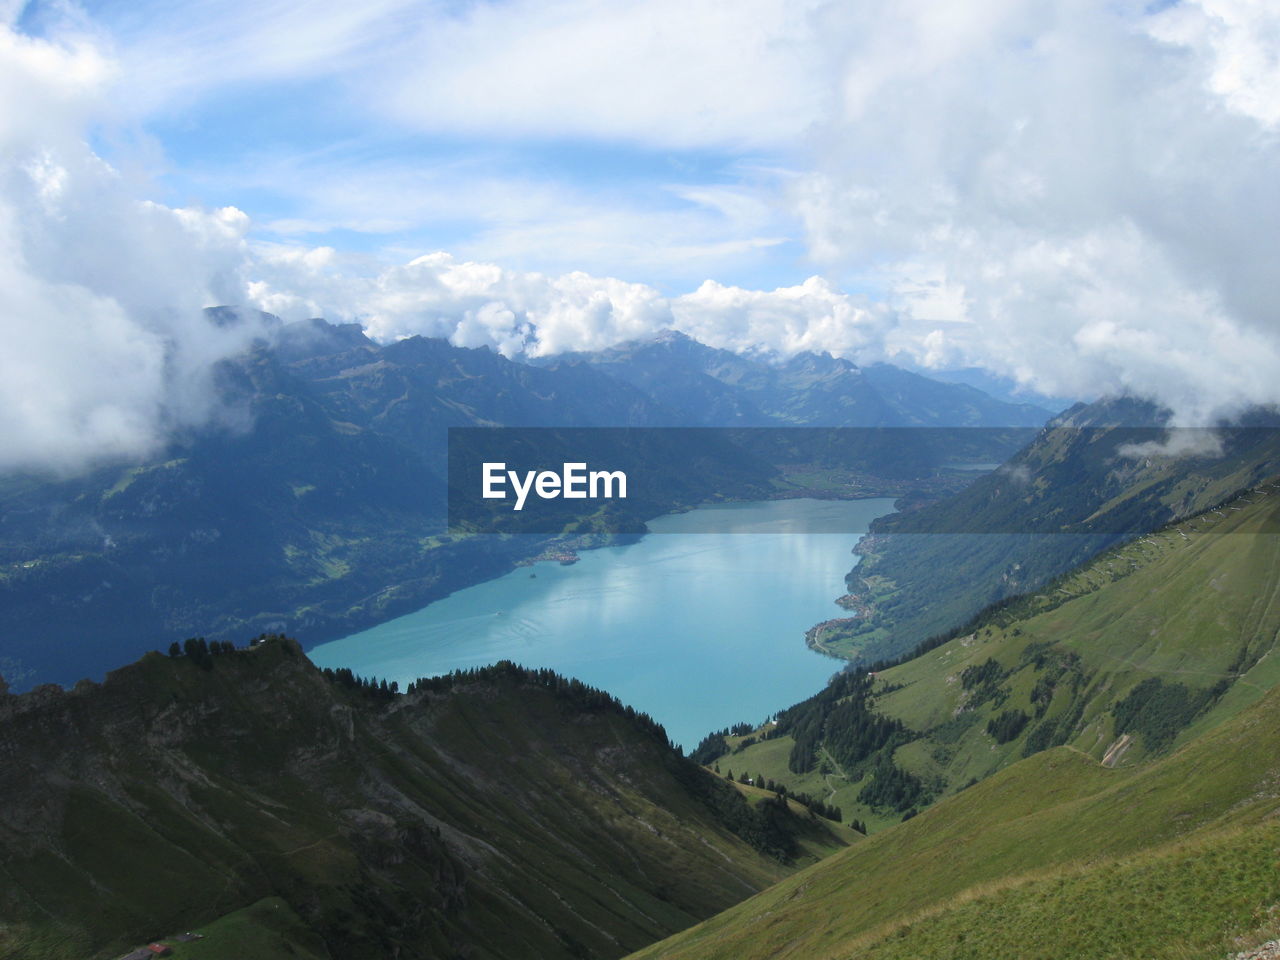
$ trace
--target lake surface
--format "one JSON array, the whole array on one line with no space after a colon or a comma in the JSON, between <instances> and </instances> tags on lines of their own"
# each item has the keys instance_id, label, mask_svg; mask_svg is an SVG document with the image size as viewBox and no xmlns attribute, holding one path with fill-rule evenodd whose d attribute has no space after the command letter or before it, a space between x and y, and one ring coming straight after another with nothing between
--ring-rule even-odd
<instances>
[{"instance_id":1,"label":"lake surface","mask_svg":"<svg viewBox=\"0 0 1280 960\"><path fill-rule=\"evenodd\" d=\"M709 506L649 522L654 533L631 545L585 551L574 566L541 563L457 592L418 611L312 650L310 656L317 664L400 682L508 659L529 667L546 667L604 689L664 724L672 739L691 750L705 734L743 720L756 722L816 692L842 663L808 650L803 633L818 621L849 615L832 602L845 592L844 577L858 559L851 552L859 534L826 530L864 531L873 518L892 512L893 500L824 501L799 499Z\"/></svg>"}]
</instances>

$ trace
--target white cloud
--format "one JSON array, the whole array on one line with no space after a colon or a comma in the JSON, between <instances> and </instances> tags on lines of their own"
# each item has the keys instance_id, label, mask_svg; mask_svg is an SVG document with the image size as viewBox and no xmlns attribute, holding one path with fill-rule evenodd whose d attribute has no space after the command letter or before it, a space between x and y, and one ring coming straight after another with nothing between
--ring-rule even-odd
<instances>
[{"instance_id":1,"label":"white cloud","mask_svg":"<svg viewBox=\"0 0 1280 960\"><path fill-rule=\"evenodd\" d=\"M94 21L81 14L67 19L112 45L129 68L125 79L129 108L140 113L181 110L214 93L283 81L331 81L324 93L327 109L360 110L427 133L504 139L562 137L628 141L666 147L786 145L819 116L827 92L815 27L822 0L558 0L517 0L444 3L433 0L368 0L364 3L200 0L179 5L141 0L124 7L94 9Z\"/></svg>"},{"instance_id":2,"label":"white cloud","mask_svg":"<svg viewBox=\"0 0 1280 960\"><path fill-rule=\"evenodd\" d=\"M892 318L888 311L836 291L824 279L813 276L800 285L767 291L727 287L709 280L692 293L676 298L672 303L676 327L701 342L738 352L765 351L787 356L804 351L826 352L863 361L880 354L880 345Z\"/></svg>"},{"instance_id":3,"label":"white cloud","mask_svg":"<svg viewBox=\"0 0 1280 960\"><path fill-rule=\"evenodd\" d=\"M244 299L288 318L358 319L380 339L426 333L511 354L596 349L673 326L717 347L769 351L827 350L860 361L905 355L930 367L979 365L1050 394L1142 393L1175 407L1187 422L1280 397L1280 276L1270 258L1280 217L1280 9L1266 0L1185 0L1152 14L1134 0L900 0L696 2L563 0L447 5L400 0L364 4L214 3L104 7L111 34L69 6L61 44L0 32L0 285L8 350L0 359L0 466L74 466L101 456L147 451L174 427L215 416L207 386L208 364L242 345L245 333L208 327L199 306ZM99 122L175 115L201 99L244 107L282 81L309 83L280 111L345 117L344 142L302 152L286 137L193 173L208 189L256 191L284 199L266 227L282 238L350 229L374 236L435 223L462 224L448 253L359 256L333 248L247 242L243 213L163 207L85 145ZM804 222L811 251L831 275L768 291L728 283L778 251L794 224L778 194ZM589 170L590 156L557 155L564 168L543 179L511 157L567 139L612 143L621 177L637 157L647 194ZM365 130L393 141L407 129L421 136L488 138L485 145L440 156L360 148ZM715 169L657 182L662 152L709 148ZM673 298L636 279L658 277L697 289ZM790 171L753 166L748 150L784 156ZM835 277L876 293L878 301L842 293Z\"/></svg>"},{"instance_id":4,"label":"white cloud","mask_svg":"<svg viewBox=\"0 0 1280 960\"><path fill-rule=\"evenodd\" d=\"M238 280L246 218L237 211L175 210L139 199L120 175L84 145L91 119L105 110L102 103L112 71L108 62L86 45L66 47L21 37L0 25L0 209L0 333L6 346L0 357L0 469L73 470L95 460L148 453L174 428L206 421L217 409L208 383L211 362L243 348L252 331L214 328L201 315L203 305L240 298Z\"/></svg>"},{"instance_id":5,"label":"white cloud","mask_svg":"<svg viewBox=\"0 0 1280 960\"><path fill-rule=\"evenodd\" d=\"M392 92L387 107L399 121L422 129L509 137L580 136L684 147L702 145L773 146L800 135L817 115L825 95L812 17L821 4L809 1L743 0L732 4L711 0L514 0L506 3L474 3L452 16L426 18L378 80L377 90Z\"/></svg>"},{"instance_id":6,"label":"white cloud","mask_svg":"<svg viewBox=\"0 0 1280 960\"><path fill-rule=\"evenodd\" d=\"M384 267L369 259L342 256L330 248L262 247L251 269L250 289L253 305L291 320L317 316L359 321L374 339L388 341L414 335L443 337L460 346L488 346L507 356L542 356L571 351L597 350L674 328L710 345L727 349L787 356L810 349L865 360L877 357L894 316L885 308L839 292L819 276L798 285L769 291L744 289L707 281L691 293L668 299L647 285L577 272L555 275L510 270L493 263L462 261L444 252L419 257L402 266Z\"/></svg>"},{"instance_id":7,"label":"white cloud","mask_svg":"<svg viewBox=\"0 0 1280 960\"><path fill-rule=\"evenodd\" d=\"M1151 35L1194 51L1207 75L1210 89L1225 100L1231 108L1273 127L1280 125L1280 8L1268 0L1188 0L1165 11L1153 26Z\"/></svg>"},{"instance_id":8,"label":"white cloud","mask_svg":"<svg viewBox=\"0 0 1280 960\"><path fill-rule=\"evenodd\" d=\"M362 322L370 336L385 341L416 335L443 337L462 347L488 346L505 355L547 355L572 350L591 350L654 333L673 323L669 304L650 286L575 272L557 276L507 270L495 264L458 260L444 252L419 257L402 266L382 267L366 259L339 256L332 249L268 248L260 251L249 290L254 305L290 320L319 315Z\"/></svg>"},{"instance_id":9,"label":"white cloud","mask_svg":"<svg viewBox=\"0 0 1280 960\"><path fill-rule=\"evenodd\" d=\"M794 191L816 254L831 267L879 286L901 320L886 336L886 349L932 365L980 365L1051 394L1093 395L1129 391L1161 400L1190 422L1259 402L1280 402L1280 273L1274 267L1275 224L1280 222L1280 86L1277 82L1277 5L1243 0L1188 0L1152 15L1137 3L1067 0L1036 4L990 0L975 4L906 0L892 5L858 1L832 8L828 34L843 56L842 101L819 136L818 166Z\"/></svg>"},{"instance_id":10,"label":"white cloud","mask_svg":"<svg viewBox=\"0 0 1280 960\"><path fill-rule=\"evenodd\" d=\"M230 167L202 172L200 179L219 195L248 190L284 198L295 215L256 222L255 232L302 243L341 242L340 230L367 234L366 247L376 244L387 261L408 260L431 249L447 249L462 258L491 261L549 273L586 272L640 277L678 289L688 289L710 276L745 276L766 265L778 247L790 242L799 225L786 204L785 185L793 174L780 169L735 164L723 172L733 183L691 183L652 181L619 188L617 184L574 181L572 176L534 174L499 154L414 162L397 155L374 155L357 145L344 145L301 154L252 154Z\"/></svg>"}]
</instances>

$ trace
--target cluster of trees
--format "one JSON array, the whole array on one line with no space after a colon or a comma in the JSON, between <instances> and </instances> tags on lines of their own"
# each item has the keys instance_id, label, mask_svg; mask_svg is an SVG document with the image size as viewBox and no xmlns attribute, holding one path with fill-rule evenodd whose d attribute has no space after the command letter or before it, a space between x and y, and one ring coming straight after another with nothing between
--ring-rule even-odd
<instances>
[{"instance_id":1,"label":"cluster of trees","mask_svg":"<svg viewBox=\"0 0 1280 960\"><path fill-rule=\"evenodd\" d=\"M1167 747L1182 729L1226 691L1231 682L1225 679L1211 687L1196 690L1178 682L1167 683L1157 677L1151 677L1141 682L1113 708L1116 734L1133 733L1141 737L1146 749L1153 751Z\"/></svg>"},{"instance_id":2,"label":"cluster of trees","mask_svg":"<svg viewBox=\"0 0 1280 960\"><path fill-rule=\"evenodd\" d=\"M788 808L786 798L777 794L754 806L746 800L741 793L690 760L681 757L682 762L672 771L687 791L705 805L726 828L761 852L783 861L792 859L798 850L794 835L795 817Z\"/></svg>"},{"instance_id":3,"label":"cluster of trees","mask_svg":"<svg viewBox=\"0 0 1280 960\"><path fill-rule=\"evenodd\" d=\"M747 736L757 729L755 725L747 722L740 722L705 736L695 749L690 753L690 757L703 766L709 766L722 757L730 753L738 753L757 743L770 739L778 734L777 728L765 725L759 734ZM745 737L737 744L731 748L726 740L730 737Z\"/></svg>"},{"instance_id":4,"label":"cluster of trees","mask_svg":"<svg viewBox=\"0 0 1280 960\"><path fill-rule=\"evenodd\" d=\"M863 787L858 796L860 802L874 808L887 808L901 812L910 810L920 805L928 799L928 792L923 780L899 768L892 760L891 756L881 753L873 766L871 780Z\"/></svg>"},{"instance_id":5,"label":"cluster of trees","mask_svg":"<svg viewBox=\"0 0 1280 960\"><path fill-rule=\"evenodd\" d=\"M168 656L175 659L186 657L206 668L212 667L213 658L235 652L237 648L232 641L209 641L202 637L191 637L181 642L173 641L168 648ZM248 646L255 647L267 642L278 641L292 641L283 634L273 633L262 633L250 639Z\"/></svg>"},{"instance_id":6,"label":"cluster of trees","mask_svg":"<svg viewBox=\"0 0 1280 960\"><path fill-rule=\"evenodd\" d=\"M989 658L980 664L972 665L961 671L959 678L963 688L971 694L967 704L968 708L974 708L992 700L997 707L1007 699L1009 692L1001 685L1011 672L994 659Z\"/></svg>"},{"instance_id":7,"label":"cluster of trees","mask_svg":"<svg viewBox=\"0 0 1280 960\"><path fill-rule=\"evenodd\" d=\"M1089 677L1078 654L1060 649L1050 642L1036 641L1026 645L1021 655L1020 666L1032 665L1039 673L1030 695L1036 723L1027 735L1022 751L1025 756L1069 742L1075 734L1083 715L1085 704L1084 691L1088 685ZM1053 716L1045 716L1056 697L1061 707Z\"/></svg>"},{"instance_id":8,"label":"cluster of trees","mask_svg":"<svg viewBox=\"0 0 1280 960\"><path fill-rule=\"evenodd\" d=\"M1009 709L988 720L987 731L998 743L1003 744L1015 739L1023 731L1031 717L1020 709Z\"/></svg>"},{"instance_id":9,"label":"cluster of trees","mask_svg":"<svg viewBox=\"0 0 1280 960\"><path fill-rule=\"evenodd\" d=\"M397 681L380 680L375 677L365 678L354 673L351 669L343 667L335 669L325 667L321 672L326 679L347 690L357 692L381 701L392 701L399 692L399 686Z\"/></svg>"},{"instance_id":10,"label":"cluster of trees","mask_svg":"<svg viewBox=\"0 0 1280 960\"><path fill-rule=\"evenodd\" d=\"M726 739L729 733L728 727L725 730L714 732L705 736L690 754L690 758L702 766L709 766L730 752Z\"/></svg>"},{"instance_id":11,"label":"cluster of trees","mask_svg":"<svg viewBox=\"0 0 1280 960\"><path fill-rule=\"evenodd\" d=\"M780 713L773 735L791 734L794 741L788 760L789 769L795 773L808 772L817 766L819 748L823 748L848 773L879 751L892 749L915 738L902 723L872 711L870 701L873 678L862 672L845 671L835 677L819 694Z\"/></svg>"},{"instance_id":12,"label":"cluster of trees","mask_svg":"<svg viewBox=\"0 0 1280 960\"><path fill-rule=\"evenodd\" d=\"M415 695L446 692L468 685L507 682L536 686L551 691L556 697L577 710L599 713L605 712L618 714L647 732L660 743L678 752L681 748L672 744L664 727L649 715L624 704L611 694L572 678L567 678L549 669L529 669L504 659L492 665L458 670L440 676L420 678L409 683L407 693Z\"/></svg>"},{"instance_id":13,"label":"cluster of trees","mask_svg":"<svg viewBox=\"0 0 1280 960\"><path fill-rule=\"evenodd\" d=\"M203 668L208 669L212 668L213 658L236 652L236 647L232 641L208 641L203 637L191 637L180 643L175 641L169 645L168 656L175 659L185 657Z\"/></svg>"},{"instance_id":14,"label":"cluster of trees","mask_svg":"<svg viewBox=\"0 0 1280 960\"><path fill-rule=\"evenodd\" d=\"M788 794L784 785L779 785L779 795L787 796L804 806L818 816L838 823L843 821L843 813L838 806L828 804L821 800L803 792Z\"/></svg>"}]
</instances>

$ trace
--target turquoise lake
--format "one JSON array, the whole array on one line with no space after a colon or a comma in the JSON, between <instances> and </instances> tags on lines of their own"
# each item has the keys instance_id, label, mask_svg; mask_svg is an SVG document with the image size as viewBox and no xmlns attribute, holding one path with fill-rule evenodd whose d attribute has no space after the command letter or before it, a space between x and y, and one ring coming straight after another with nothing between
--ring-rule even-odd
<instances>
[{"instance_id":1,"label":"turquoise lake","mask_svg":"<svg viewBox=\"0 0 1280 960\"><path fill-rule=\"evenodd\" d=\"M858 559L850 552L859 538L857 531L893 509L891 499L828 501L798 499L710 506L650 521L651 534L631 545L585 551L576 565L541 563L457 592L418 611L311 650L315 663L400 682L507 659L531 667L547 667L605 690L663 723L673 740L691 750L705 734L743 720L756 722L816 692L842 663L808 650L803 633L819 621L847 615L833 601L845 592L844 577Z\"/></svg>"}]
</instances>

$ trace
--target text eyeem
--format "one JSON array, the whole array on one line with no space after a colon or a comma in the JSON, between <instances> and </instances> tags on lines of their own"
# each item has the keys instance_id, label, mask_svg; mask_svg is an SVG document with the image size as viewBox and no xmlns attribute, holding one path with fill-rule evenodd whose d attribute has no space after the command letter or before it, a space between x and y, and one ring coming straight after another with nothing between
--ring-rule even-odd
<instances>
[{"instance_id":1,"label":"text eyeem","mask_svg":"<svg viewBox=\"0 0 1280 960\"><path fill-rule=\"evenodd\" d=\"M506 470L506 462L484 462L483 467L482 497L486 499L507 499L507 482L515 494L514 511L522 510L531 491L542 499L555 499L561 497L568 499L625 499L627 495L627 479L624 471L588 471L585 462L564 462L559 473L552 470L526 471L522 475L515 470Z\"/></svg>"}]
</instances>

